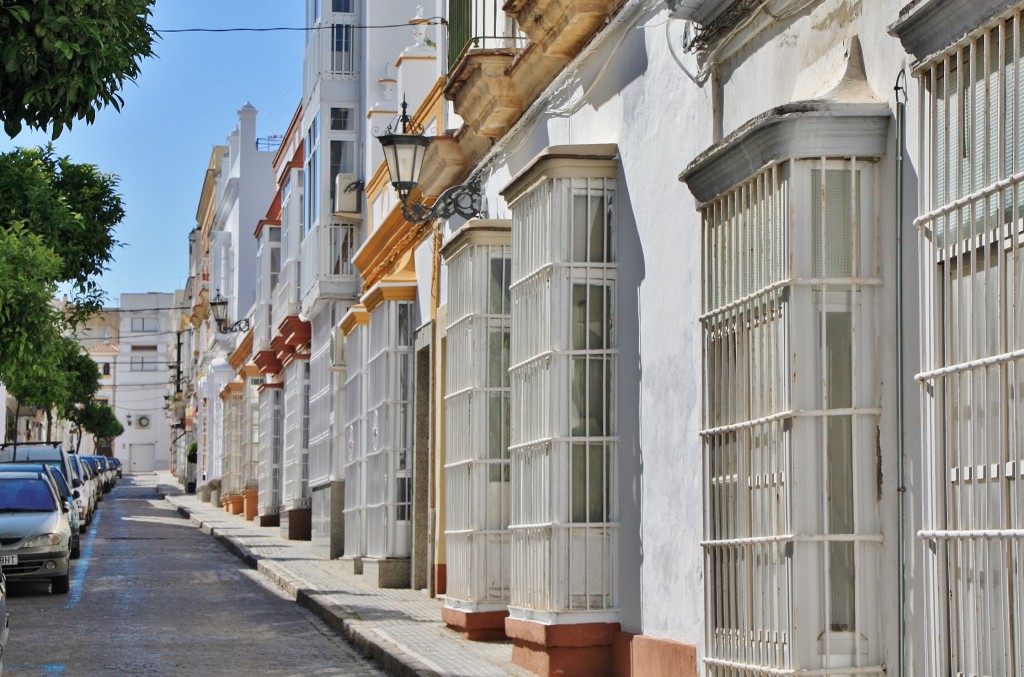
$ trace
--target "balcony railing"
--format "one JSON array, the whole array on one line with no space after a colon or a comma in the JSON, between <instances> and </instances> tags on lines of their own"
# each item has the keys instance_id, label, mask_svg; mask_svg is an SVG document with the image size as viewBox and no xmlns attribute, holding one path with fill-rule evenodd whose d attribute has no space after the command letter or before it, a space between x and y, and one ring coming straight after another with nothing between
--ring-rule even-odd
<instances>
[{"instance_id":1,"label":"balcony railing","mask_svg":"<svg viewBox=\"0 0 1024 677\"><path fill-rule=\"evenodd\" d=\"M298 261L289 260L285 262L281 271L277 287L274 292L274 300L272 312L272 324L271 331L277 328L286 317L299 314L299 275L301 266Z\"/></svg>"},{"instance_id":2,"label":"balcony railing","mask_svg":"<svg viewBox=\"0 0 1024 677\"><path fill-rule=\"evenodd\" d=\"M449 71L457 65L466 52L477 49L517 48L525 46L528 39L518 26L516 21L502 10L503 0L449 0L448 48L448 63Z\"/></svg>"}]
</instances>

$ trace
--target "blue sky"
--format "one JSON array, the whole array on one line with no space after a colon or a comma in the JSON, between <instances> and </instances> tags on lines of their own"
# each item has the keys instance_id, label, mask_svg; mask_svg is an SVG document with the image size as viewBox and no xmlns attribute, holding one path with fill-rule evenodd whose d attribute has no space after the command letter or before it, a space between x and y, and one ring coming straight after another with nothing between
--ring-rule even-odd
<instances>
[{"instance_id":1,"label":"blue sky","mask_svg":"<svg viewBox=\"0 0 1024 677\"><path fill-rule=\"evenodd\" d=\"M144 60L138 81L123 88L125 104L121 112L105 108L90 127L80 122L54 142L57 152L79 163L94 163L103 171L118 175L127 215L115 235L123 244L100 284L108 294L108 305L117 306L120 293L153 291L168 292L183 287L187 276L188 233L195 225L195 215L204 173L213 145L223 144L237 121L236 111L248 100L258 109L257 137L284 133L301 96L303 33L297 31L262 33L202 33L166 34L155 45L156 58ZM150 23L157 29L303 26L304 20L303 0L158 0ZM50 134L24 131L12 140L0 131L0 153L14 147L46 144Z\"/></svg>"}]
</instances>

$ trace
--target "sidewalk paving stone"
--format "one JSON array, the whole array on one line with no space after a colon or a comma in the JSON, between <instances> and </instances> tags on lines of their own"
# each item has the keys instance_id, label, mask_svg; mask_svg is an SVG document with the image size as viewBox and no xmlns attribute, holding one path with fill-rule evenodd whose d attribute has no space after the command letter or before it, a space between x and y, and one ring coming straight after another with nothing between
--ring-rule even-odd
<instances>
[{"instance_id":1,"label":"sidewalk paving stone","mask_svg":"<svg viewBox=\"0 0 1024 677\"><path fill-rule=\"evenodd\" d=\"M511 664L511 642L470 642L441 623L441 601L427 596L424 591L405 589L380 589L369 584L363 577L346 573L340 561L320 558L308 542L285 540L276 527L263 527L183 492L175 477L166 471L157 474L160 490L166 500L203 532L210 534L248 565L262 574L286 594L311 610L361 650L377 659L385 669L396 675L434 677L531 677L535 674Z\"/></svg>"}]
</instances>

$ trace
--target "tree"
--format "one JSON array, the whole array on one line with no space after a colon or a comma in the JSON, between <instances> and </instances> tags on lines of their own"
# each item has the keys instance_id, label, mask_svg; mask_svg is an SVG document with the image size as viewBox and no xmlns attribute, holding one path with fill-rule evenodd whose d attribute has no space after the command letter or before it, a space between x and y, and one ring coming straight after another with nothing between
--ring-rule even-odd
<instances>
[{"instance_id":1,"label":"tree","mask_svg":"<svg viewBox=\"0 0 1024 677\"><path fill-rule=\"evenodd\" d=\"M80 352L76 344L74 349L67 352L59 369L65 374L66 384L62 399L57 401L56 406L59 416L73 423L82 429L81 412L90 405L100 385L100 374L99 369L94 360L87 355Z\"/></svg>"},{"instance_id":2,"label":"tree","mask_svg":"<svg viewBox=\"0 0 1024 677\"><path fill-rule=\"evenodd\" d=\"M0 229L9 229L18 222L25 230L39 236L42 242L60 257L60 268L53 277L54 281L72 284L72 323L101 308L103 295L96 281L113 257L114 248L119 244L114 237L114 229L124 217L123 202L116 192L117 176L100 172L94 164L75 164L67 157L57 157L52 145L45 148L17 149L0 155Z\"/></svg>"},{"instance_id":3,"label":"tree","mask_svg":"<svg viewBox=\"0 0 1024 677\"><path fill-rule=\"evenodd\" d=\"M34 358L51 366L27 377L22 376L6 383L9 391L17 400L18 406L29 405L47 411L47 439L51 439L53 409L57 410L59 416L77 423L74 416L90 402L99 388L100 374L95 362L87 355L82 354L78 345L73 339L60 335L52 344L41 348Z\"/></svg>"},{"instance_id":4,"label":"tree","mask_svg":"<svg viewBox=\"0 0 1024 677\"><path fill-rule=\"evenodd\" d=\"M98 402L94 400L84 407L81 413L81 425L83 430L92 434L97 439L112 439L124 433L124 427L116 417L111 407L104 402ZM76 453L80 447L82 435L79 436L76 448Z\"/></svg>"},{"instance_id":5,"label":"tree","mask_svg":"<svg viewBox=\"0 0 1024 677\"><path fill-rule=\"evenodd\" d=\"M6 228L0 228L0 381L15 389L36 379L44 379L54 363L46 361L56 355L61 339L62 315L52 303L56 290L56 283L62 263L61 258L45 245L41 236L28 232L22 222L15 221Z\"/></svg>"},{"instance_id":6,"label":"tree","mask_svg":"<svg viewBox=\"0 0 1024 677\"><path fill-rule=\"evenodd\" d=\"M124 101L119 93L126 81L134 81L140 73L140 60L153 55L152 44L157 34L149 22L153 0L3 0L0 4L0 113L6 134L14 138L24 126L41 130L49 125L54 139L66 128L70 129L75 119L93 123L97 111L108 105L119 111Z\"/></svg>"}]
</instances>

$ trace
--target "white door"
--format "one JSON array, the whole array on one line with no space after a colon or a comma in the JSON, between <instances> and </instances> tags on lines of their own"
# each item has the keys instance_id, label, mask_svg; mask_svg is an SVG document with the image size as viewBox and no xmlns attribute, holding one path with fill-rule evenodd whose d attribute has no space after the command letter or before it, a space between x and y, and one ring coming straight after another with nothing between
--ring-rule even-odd
<instances>
[{"instance_id":1,"label":"white door","mask_svg":"<svg viewBox=\"0 0 1024 677\"><path fill-rule=\"evenodd\" d=\"M155 470L155 455L156 445L151 443L149 444L129 444L128 472L149 472Z\"/></svg>"}]
</instances>

